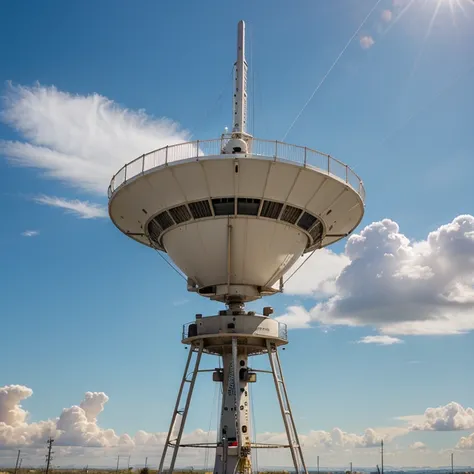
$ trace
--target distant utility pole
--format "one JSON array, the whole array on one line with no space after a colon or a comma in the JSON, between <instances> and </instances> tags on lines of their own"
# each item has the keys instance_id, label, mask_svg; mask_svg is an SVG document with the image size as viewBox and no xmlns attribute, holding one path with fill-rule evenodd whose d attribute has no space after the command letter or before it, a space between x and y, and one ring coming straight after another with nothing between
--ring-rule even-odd
<instances>
[{"instance_id":1,"label":"distant utility pole","mask_svg":"<svg viewBox=\"0 0 474 474\"><path fill-rule=\"evenodd\" d=\"M18 467L19 463L20 456L21 450L18 450L18 453L15 467L14 474L18 473L17 472Z\"/></svg>"},{"instance_id":2,"label":"distant utility pole","mask_svg":"<svg viewBox=\"0 0 474 474\"><path fill-rule=\"evenodd\" d=\"M50 464L52 460L52 454L54 454L52 450L52 446L54 442L54 439L51 437L47 440L48 452L46 456L46 469L45 474L48 474L49 472Z\"/></svg>"},{"instance_id":3,"label":"distant utility pole","mask_svg":"<svg viewBox=\"0 0 474 474\"><path fill-rule=\"evenodd\" d=\"M130 461L131 455L129 455L128 458L128 464L127 468L129 471L130 467Z\"/></svg>"},{"instance_id":4,"label":"distant utility pole","mask_svg":"<svg viewBox=\"0 0 474 474\"><path fill-rule=\"evenodd\" d=\"M353 470L353 465L351 461L350 463L350 473L352 474Z\"/></svg>"},{"instance_id":5,"label":"distant utility pole","mask_svg":"<svg viewBox=\"0 0 474 474\"><path fill-rule=\"evenodd\" d=\"M384 474L384 447L383 438L381 441L381 474Z\"/></svg>"},{"instance_id":6,"label":"distant utility pole","mask_svg":"<svg viewBox=\"0 0 474 474\"><path fill-rule=\"evenodd\" d=\"M454 472L454 453L451 453L451 473L453 474Z\"/></svg>"},{"instance_id":7,"label":"distant utility pole","mask_svg":"<svg viewBox=\"0 0 474 474\"><path fill-rule=\"evenodd\" d=\"M317 457L317 470L318 474L319 474L320 470L320 466L319 455Z\"/></svg>"},{"instance_id":8,"label":"distant utility pole","mask_svg":"<svg viewBox=\"0 0 474 474\"><path fill-rule=\"evenodd\" d=\"M119 468L119 464L120 456L119 454L117 458L117 463L116 472L118 472Z\"/></svg>"},{"instance_id":9,"label":"distant utility pole","mask_svg":"<svg viewBox=\"0 0 474 474\"><path fill-rule=\"evenodd\" d=\"M147 467L147 463L148 457L146 457L145 462L145 469Z\"/></svg>"}]
</instances>

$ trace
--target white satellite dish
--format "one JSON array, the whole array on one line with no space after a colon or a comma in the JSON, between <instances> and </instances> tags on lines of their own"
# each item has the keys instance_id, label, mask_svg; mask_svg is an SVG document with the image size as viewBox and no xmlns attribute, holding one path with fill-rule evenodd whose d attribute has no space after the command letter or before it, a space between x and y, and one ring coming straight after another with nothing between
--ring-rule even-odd
<instances>
[{"instance_id":1,"label":"white satellite dish","mask_svg":"<svg viewBox=\"0 0 474 474\"><path fill-rule=\"evenodd\" d=\"M238 25L238 40L233 103L233 124L231 133L226 132L219 138L172 145L150 152L127 164L113 177L109 189L109 211L112 221L123 233L143 244L166 253L187 277L189 290L227 305L218 315L203 317L199 314L194 321L184 327L182 342L191 346L159 471L163 472L170 454L169 471L173 471L181 441L202 354L219 355L224 367L213 372L213 380L223 384L222 409L220 417L214 474L251 473L250 449L271 446L251 444L248 384L256 380L256 373L248 366L249 356L268 354L291 454L296 472L307 473L281 370L277 347L288 343L286 325L270 318L271 308L265 308L262 315L244 311L244 303L281 291L277 284L302 254L325 247L349 235L361 221L364 211L364 187L359 177L346 165L328 155L306 147L255 138L247 132L247 64L245 60L245 26L242 20ZM172 434L179 424L177 435ZM197 444L193 447L210 447Z\"/></svg>"}]
</instances>

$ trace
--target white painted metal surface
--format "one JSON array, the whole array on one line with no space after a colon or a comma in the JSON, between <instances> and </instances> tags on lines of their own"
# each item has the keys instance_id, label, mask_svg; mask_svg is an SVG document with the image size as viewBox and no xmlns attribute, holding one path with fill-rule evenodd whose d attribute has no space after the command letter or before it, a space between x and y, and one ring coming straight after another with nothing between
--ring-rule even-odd
<instances>
[{"instance_id":1,"label":"white painted metal surface","mask_svg":"<svg viewBox=\"0 0 474 474\"><path fill-rule=\"evenodd\" d=\"M286 342L286 326L266 316L228 309L224 314L205 317L199 315L195 321L184 326L182 343L189 344L191 349L181 383L167 438L160 462L159 473L172 472L180 447L215 448L215 457L214 474L252 474L251 449L259 447L284 447L289 448L297 474L308 474L305 463L289 401L277 348ZM181 438L190 406L197 372L212 372L214 381L221 384L221 410L216 442L181 444ZM251 400L249 394L249 383L257 382L257 375L265 372L273 376L278 401L280 406L282 418L288 438L288 444L263 446L252 443L251 408ZM221 356L222 364L219 368L208 370L199 370L199 363L203 352ZM252 370L252 356L268 354L270 370Z\"/></svg>"},{"instance_id":2,"label":"white painted metal surface","mask_svg":"<svg viewBox=\"0 0 474 474\"><path fill-rule=\"evenodd\" d=\"M263 291L243 290L246 301L257 298L275 284L303 253L332 244L351 233L360 222L364 209L361 193L346 181L316 167L254 155L224 155L196 159L175 161L129 179L112 193L109 208L111 218L118 228L136 240L167 252L176 265L193 281L198 289L216 285L244 285L252 287L263 287ZM232 198L237 203L231 214L194 219L178 224L174 223L161 234L158 242L150 240L149 225L151 220L162 212L183 205L188 209L193 202L207 201L212 211L212 200L217 198ZM282 214L276 220L262 216L262 205L267 201L297 208L301 215L309 213L320 221L322 226L320 239L314 240L306 229L299 226L299 220L293 224L282 220ZM239 198L251 198L259 201L260 208L257 216L240 214L237 204ZM223 300L217 293L208 291L207 296ZM221 288L219 295L227 290Z\"/></svg>"},{"instance_id":3,"label":"white painted metal surface","mask_svg":"<svg viewBox=\"0 0 474 474\"><path fill-rule=\"evenodd\" d=\"M247 111L247 64L245 58L245 24L241 21L238 25L237 55L233 101L233 132L216 140L198 141L170 146L146 154L126 165L113 177L109 189L109 213L112 220L122 232L141 243L165 252L188 278L188 290L224 302L250 301L279 291L274 286L303 253L327 246L347 236L356 228L363 216L365 191L360 178L346 165L318 151L274 141L256 139L246 133Z\"/></svg>"},{"instance_id":4,"label":"white painted metal surface","mask_svg":"<svg viewBox=\"0 0 474 474\"><path fill-rule=\"evenodd\" d=\"M165 471L167 454L172 454L168 470L173 471L177 457L197 375L202 354L222 357L223 367L213 372L213 380L222 384L222 405L217 443L210 443L216 450L214 474L252 474L250 450L259 446L251 443L248 384L257 380L249 365L251 356L268 354L275 385L295 470L299 474L307 473L276 348L287 343L287 326L267 317L243 311L244 303L278 291L274 285L303 253L327 246L350 234L361 221L364 211L365 190L360 178L346 165L330 156L311 149L274 141L255 139L247 133L247 65L245 59L245 24L240 22L238 28L237 60L235 67L232 132L216 140L198 141L170 146L145 154L126 165L113 177L109 189L109 213L113 222L123 233L141 243L167 253L188 278L188 289L226 303L229 308L212 317L196 316L196 321L184 326L182 342L191 346L158 473ZM186 446L209 447L209 443L198 443Z\"/></svg>"},{"instance_id":5,"label":"white painted metal surface","mask_svg":"<svg viewBox=\"0 0 474 474\"><path fill-rule=\"evenodd\" d=\"M226 346L230 345L233 337L237 337L246 341L245 343L247 354L251 355L264 354L267 350L266 340L270 340L277 347L287 344L287 325L265 316L245 313L237 315L230 314L226 315L209 316L197 319L183 326L182 342L185 344L192 344L203 340L205 352L223 356Z\"/></svg>"},{"instance_id":6,"label":"white painted metal surface","mask_svg":"<svg viewBox=\"0 0 474 474\"><path fill-rule=\"evenodd\" d=\"M239 135L246 132L247 126L247 64L245 58L245 23L241 20L238 24L237 59L235 66L235 76L234 99L233 110L234 108L234 115L233 132Z\"/></svg>"}]
</instances>

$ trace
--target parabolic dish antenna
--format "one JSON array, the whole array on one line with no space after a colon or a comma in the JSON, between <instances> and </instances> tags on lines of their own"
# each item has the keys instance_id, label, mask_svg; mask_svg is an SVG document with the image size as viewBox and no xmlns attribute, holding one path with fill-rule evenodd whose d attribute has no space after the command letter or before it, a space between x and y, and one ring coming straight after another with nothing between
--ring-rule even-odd
<instances>
[{"instance_id":1,"label":"parabolic dish antenna","mask_svg":"<svg viewBox=\"0 0 474 474\"><path fill-rule=\"evenodd\" d=\"M109 214L118 229L134 240L165 253L187 277L188 290L224 303L228 306L217 315L204 317L198 314L195 320L184 327L182 341L191 347L158 472L174 469L181 440L202 355L209 354L222 357L222 368L213 371L213 380L222 384L222 408L217 441L211 445L216 451L214 474L251 473L251 449L281 447L274 445L259 445L251 442L248 384L256 381L256 373L248 366L249 356L267 354L288 439L288 445L296 472L307 473L281 369L277 348L288 342L286 326L270 317L272 309L265 307L262 315L244 311L244 303L282 291L282 277L302 254L328 246L349 235L361 221L364 211L365 191L361 180L348 166L326 154L306 147L255 138L247 132L247 64L245 60L245 26L242 20L239 24L233 100L233 132L223 134L220 138L172 145L144 154L124 166L112 179L109 189ZM193 444L188 446L209 448L210 445Z\"/></svg>"}]
</instances>

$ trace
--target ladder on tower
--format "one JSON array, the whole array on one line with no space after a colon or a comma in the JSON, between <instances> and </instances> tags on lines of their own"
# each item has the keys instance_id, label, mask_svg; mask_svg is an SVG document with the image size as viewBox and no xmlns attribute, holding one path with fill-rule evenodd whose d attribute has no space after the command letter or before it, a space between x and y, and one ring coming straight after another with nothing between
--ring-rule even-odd
<instances>
[{"instance_id":1,"label":"ladder on tower","mask_svg":"<svg viewBox=\"0 0 474 474\"><path fill-rule=\"evenodd\" d=\"M252 474L252 468L250 458L248 455L250 452L250 443L247 445L244 444L242 438L239 414L239 401L240 397L239 382L238 347L238 337L232 337L232 359L228 377L233 378L233 385L234 389L233 398L235 426L235 430L236 436L240 450L239 459L234 472L236 474Z\"/></svg>"},{"instance_id":2,"label":"ladder on tower","mask_svg":"<svg viewBox=\"0 0 474 474\"><path fill-rule=\"evenodd\" d=\"M276 344L267 339L267 349L276 390L288 440L290 450L296 474L308 474L303 455L289 401L280 361Z\"/></svg>"},{"instance_id":3,"label":"ladder on tower","mask_svg":"<svg viewBox=\"0 0 474 474\"><path fill-rule=\"evenodd\" d=\"M177 401L173 413L167 438L164 447L159 467L158 474L166 472L170 474L173 472L181 441L196 379L199 372L199 367L203 350L203 342L202 340L196 345L191 345L178 394ZM165 461L168 454L168 448L171 452L171 459L168 470L164 468ZM181 404L184 399L184 406Z\"/></svg>"}]
</instances>

